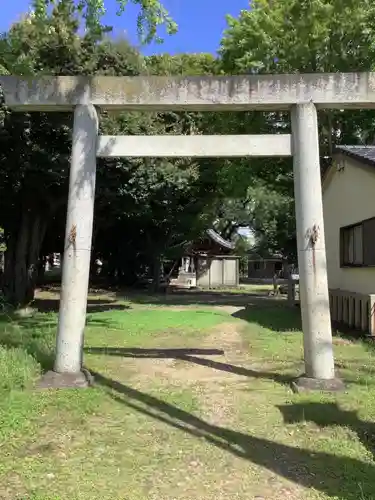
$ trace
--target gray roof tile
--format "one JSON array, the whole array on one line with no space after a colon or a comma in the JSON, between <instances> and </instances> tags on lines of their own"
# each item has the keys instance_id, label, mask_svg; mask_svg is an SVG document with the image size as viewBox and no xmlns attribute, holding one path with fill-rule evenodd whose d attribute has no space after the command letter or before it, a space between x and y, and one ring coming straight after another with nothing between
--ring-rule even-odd
<instances>
[{"instance_id":1,"label":"gray roof tile","mask_svg":"<svg viewBox=\"0 0 375 500\"><path fill-rule=\"evenodd\" d=\"M368 146L346 145L338 146L335 148L335 152L343 154L353 158L360 162L370 165L375 167L375 146Z\"/></svg>"},{"instance_id":2,"label":"gray roof tile","mask_svg":"<svg viewBox=\"0 0 375 500\"><path fill-rule=\"evenodd\" d=\"M235 245L233 242L226 240L218 233L213 229L208 229L206 232L211 239L212 239L221 246L228 249L232 249L232 251L235 247Z\"/></svg>"}]
</instances>

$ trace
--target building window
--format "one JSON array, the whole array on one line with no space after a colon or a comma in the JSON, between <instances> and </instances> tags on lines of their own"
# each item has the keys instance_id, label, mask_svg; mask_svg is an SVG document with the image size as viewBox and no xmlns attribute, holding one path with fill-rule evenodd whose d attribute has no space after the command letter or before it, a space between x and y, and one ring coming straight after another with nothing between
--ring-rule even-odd
<instances>
[{"instance_id":1,"label":"building window","mask_svg":"<svg viewBox=\"0 0 375 500\"><path fill-rule=\"evenodd\" d=\"M341 267L362 267L375 266L375 217L350 226L344 227L340 229L340 253Z\"/></svg>"}]
</instances>

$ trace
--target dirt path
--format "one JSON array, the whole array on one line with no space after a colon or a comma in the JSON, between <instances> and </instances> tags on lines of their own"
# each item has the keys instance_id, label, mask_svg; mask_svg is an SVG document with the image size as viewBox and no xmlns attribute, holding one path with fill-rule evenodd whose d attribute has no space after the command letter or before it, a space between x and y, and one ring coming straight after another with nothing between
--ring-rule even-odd
<instances>
[{"instance_id":1,"label":"dirt path","mask_svg":"<svg viewBox=\"0 0 375 500\"><path fill-rule=\"evenodd\" d=\"M215 384L222 381L235 383L242 379L246 379L245 375L238 374L229 368L235 357L237 362L241 356L242 340L240 323L227 322L213 328L206 338L199 343L199 349L193 350L191 355L189 349L176 350L176 354L172 352L170 357L143 358L133 359L132 363L136 369L136 378L159 378L167 384L177 384L194 385L198 383L211 383Z\"/></svg>"},{"instance_id":2,"label":"dirt path","mask_svg":"<svg viewBox=\"0 0 375 500\"><path fill-rule=\"evenodd\" d=\"M254 420L246 430L242 428L241 416L244 406L244 401L248 400L250 411L269 404L267 393L248 393L249 384L253 384L247 372L255 369L249 356L241 334L245 325L238 321L223 323L213 328L200 344L201 351L217 349L221 354L189 354L177 356L171 359L139 359L133 360L137 369L133 376L141 390L145 390L156 378L167 390L190 389L199 404L198 418L207 425L217 429L230 429L234 436L245 436L238 439L239 443L243 438L245 448L247 431L251 433L262 423L257 421L262 417L254 413ZM191 500L199 498L203 500L223 500L229 498L241 500L248 499L255 500L302 500L306 498L300 488L265 469L256 466L247 460L229 455L225 450L219 451L213 447L217 462L208 461L210 451L182 451L177 460L180 465L173 468L168 480L174 485L169 493L165 492L165 477L161 471L155 478L150 498L169 500ZM245 451L240 444L239 454ZM229 475L225 470L231 470Z\"/></svg>"}]
</instances>

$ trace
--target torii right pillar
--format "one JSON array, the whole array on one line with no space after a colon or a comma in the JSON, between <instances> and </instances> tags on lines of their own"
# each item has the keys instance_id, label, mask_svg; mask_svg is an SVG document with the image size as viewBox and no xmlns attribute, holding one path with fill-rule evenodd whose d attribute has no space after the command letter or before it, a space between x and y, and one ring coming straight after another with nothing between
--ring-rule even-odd
<instances>
[{"instance_id":1,"label":"torii right pillar","mask_svg":"<svg viewBox=\"0 0 375 500\"><path fill-rule=\"evenodd\" d=\"M296 391L305 390L339 390L343 388L343 384L335 375L327 274L324 227L321 178L317 113L316 106L312 103L294 105L292 109L292 132L294 163L294 179L298 259L300 282L300 299L304 345L305 374L293 383L293 387Z\"/></svg>"}]
</instances>

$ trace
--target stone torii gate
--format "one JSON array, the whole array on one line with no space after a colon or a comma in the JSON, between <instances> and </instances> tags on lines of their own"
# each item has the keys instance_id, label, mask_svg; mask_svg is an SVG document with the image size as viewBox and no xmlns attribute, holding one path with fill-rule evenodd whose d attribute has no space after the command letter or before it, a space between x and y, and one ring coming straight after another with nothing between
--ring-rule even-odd
<instances>
[{"instance_id":1,"label":"stone torii gate","mask_svg":"<svg viewBox=\"0 0 375 500\"><path fill-rule=\"evenodd\" d=\"M96 157L141 157L264 156L293 156L301 311L304 340L305 374L297 384L301 387L328 389L341 388L341 383L335 377L326 265L317 120L317 108L375 108L375 73L361 74L268 75L264 76L200 77L45 77L36 79L1 75L0 81L7 105L15 111L74 111L73 139L59 319L54 372L47 374L47 385L59 387L87 385L87 377L82 367L83 336L86 313L95 193ZM181 110L188 111L244 111L248 110L271 111L282 110L292 112L292 135L182 136L128 136L120 137L98 136L98 121L97 108L112 111L138 110L149 111Z\"/></svg>"}]
</instances>

